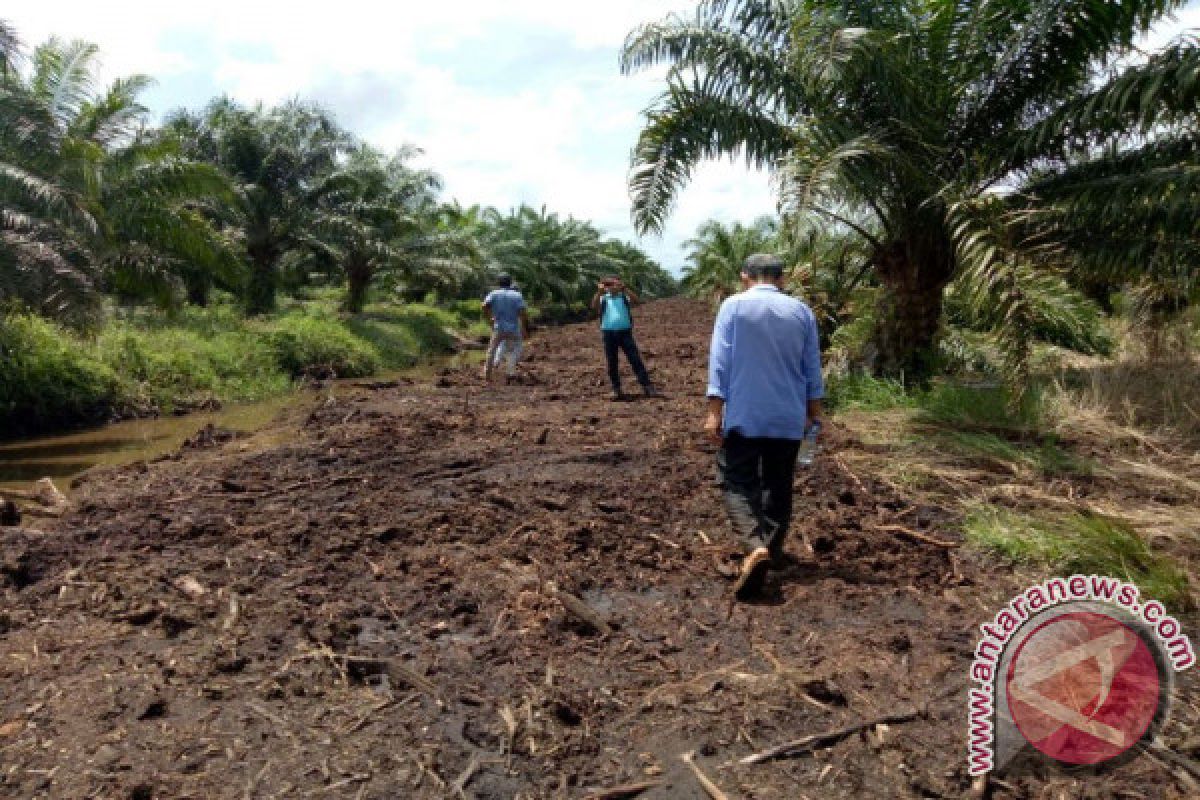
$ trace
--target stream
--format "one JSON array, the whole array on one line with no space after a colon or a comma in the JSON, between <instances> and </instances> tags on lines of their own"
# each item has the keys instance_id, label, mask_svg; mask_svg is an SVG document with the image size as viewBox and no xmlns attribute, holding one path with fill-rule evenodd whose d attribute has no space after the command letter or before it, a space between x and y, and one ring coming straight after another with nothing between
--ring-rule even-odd
<instances>
[{"instance_id":1,"label":"stream","mask_svg":"<svg viewBox=\"0 0 1200 800\"><path fill-rule=\"evenodd\" d=\"M230 405L220 410L123 421L92 428L0 443L0 487L25 488L38 479L49 476L63 492L68 492L71 480L85 471L97 467L119 466L171 453L207 424L236 431L253 432L265 427L286 410L313 404L331 388L300 389L263 401ZM418 379L428 378L441 368L482 363L482 352L470 350L436 359L409 369L389 372L368 378L335 381L331 391L336 392L366 381L385 381L399 378Z\"/></svg>"}]
</instances>

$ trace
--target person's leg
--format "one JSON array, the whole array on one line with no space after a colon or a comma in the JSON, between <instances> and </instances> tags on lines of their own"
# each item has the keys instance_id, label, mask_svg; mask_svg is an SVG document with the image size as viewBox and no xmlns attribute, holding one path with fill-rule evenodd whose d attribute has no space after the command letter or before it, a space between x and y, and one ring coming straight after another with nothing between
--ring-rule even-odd
<instances>
[{"instance_id":1,"label":"person's leg","mask_svg":"<svg viewBox=\"0 0 1200 800\"><path fill-rule=\"evenodd\" d=\"M607 371L613 393L620 394L621 390L618 356L619 340L616 332L603 330L602 334L607 365Z\"/></svg>"},{"instance_id":2,"label":"person's leg","mask_svg":"<svg viewBox=\"0 0 1200 800\"><path fill-rule=\"evenodd\" d=\"M644 388L651 388L650 380L631 330L621 331L620 344L640 385Z\"/></svg>"},{"instance_id":3,"label":"person's leg","mask_svg":"<svg viewBox=\"0 0 1200 800\"><path fill-rule=\"evenodd\" d=\"M762 502L763 516L770 529L769 541L767 545L773 556L781 555L791 519L793 496L793 484L796 459L800 441L780 439L764 440L762 463Z\"/></svg>"},{"instance_id":4,"label":"person's leg","mask_svg":"<svg viewBox=\"0 0 1200 800\"><path fill-rule=\"evenodd\" d=\"M507 369L506 373L509 378L516 376L516 368L521 356L523 349L523 341L519 333L515 334L511 334L507 344L508 348L507 357Z\"/></svg>"},{"instance_id":5,"label":"person's leg","mask_svg":"<svg viewBox=\"0 0 1200 800\"><path fill-rule=\"evenodd\" d=\"M484 381L490 380L493 367L500 355L500 348L503 335L493 330L489 343L484 364Z\"/></svg>"},{"instance_id":6,"label":"person's leg","mask_svg":"<svg viewBox=\"0 0 1200 800\"><path fill-rule=\"evenodd\" d=\"M727 435L717 455L718 473L722 489L725 508L735 536L742 541L748 551L767 546L769 538L762 524L762 506L763 488L761 478L761 449L757 440L745 438L735 433Z\"/></svg>"}]
</instances>

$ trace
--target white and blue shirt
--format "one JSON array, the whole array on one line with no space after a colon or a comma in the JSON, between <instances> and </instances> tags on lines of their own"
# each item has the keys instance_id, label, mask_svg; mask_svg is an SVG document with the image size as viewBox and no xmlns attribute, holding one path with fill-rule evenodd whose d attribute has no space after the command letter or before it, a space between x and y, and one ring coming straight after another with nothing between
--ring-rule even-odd
<instances>
[{"instance_id":1,"label":"white and blue shirt","mask_svg":"<svg viewBox=\"0 0 1200 800\"><path fill-rule=\"evenodd\" d=\"M711 339L707 396L725 400L723 432L755 438L802 439L806 426L808 400L824 398L818 330L814 314L807 305L770 285L757 285L725 300L718 313Z\"/></svg>"},{"instance_id":2,"label":"white and blue shirt","mask_svg":"<svg viewBox=\"0 0 1200 800\"><path fill-rule=\"evenodd\" d=\"M527 307L520 291L509 289L497 289L488 294L483 303L490 308L494 321L494 330L499 333L520 333L520 312Z\"/></svg>"}]
</instances>

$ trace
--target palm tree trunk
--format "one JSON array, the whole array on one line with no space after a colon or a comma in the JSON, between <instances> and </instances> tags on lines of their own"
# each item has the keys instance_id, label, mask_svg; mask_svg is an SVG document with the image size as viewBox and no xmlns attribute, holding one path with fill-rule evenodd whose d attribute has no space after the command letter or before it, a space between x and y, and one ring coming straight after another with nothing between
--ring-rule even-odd
<instances>
[{"instance_id":1,"label":"palm tree trunk","mask_svg":"<svg viewBox=\"0 0 1200 800\"><path fill-rule=\"evenodd\" d=\"M251 245L248 248L251 269L246 289L246 304L247 312L252 315L268 313L274 310L276 306L277 275L275 254L269 245Z\"/></svg>"},{"instance_id":2,"label":"palm tree trunk","mask_svg":"<svg viewBox=\"0 0 1200 800\"><path fill-rule=\"evenodd\" d=\"M203 308L209 305L212 283L207 275L188 272L184 274L183 278L185 285L187 304Z\"/></svg>"},{"instance_id":3,"label":"palm tree trunk","mask_svg":"<svg viewBox=\"0 0 1200 800\"><path fill-rule=\"evenodd\" d=\"M899 379L909 384L927 383L939 367L938 338L942 318L943 292L953 272L953 251L948 241L932 243L895 242L885 246L875 254L875 270L885 290L879 305L873 337L874 353L872 369L878 376Z\"/></svg>"},{"instance_id":4,"label":"palm tree trunk","mask_svg":"<svg viewBox=\"0 0 1200 800\"><path fill-rule=\"evenodd\" d=\"M367 262L351 260L344 265L347 277L347 291L344 303L344 310L353 313L360 313L364 308L373 275L373 271Z\"/></svg>"}]
</instances>

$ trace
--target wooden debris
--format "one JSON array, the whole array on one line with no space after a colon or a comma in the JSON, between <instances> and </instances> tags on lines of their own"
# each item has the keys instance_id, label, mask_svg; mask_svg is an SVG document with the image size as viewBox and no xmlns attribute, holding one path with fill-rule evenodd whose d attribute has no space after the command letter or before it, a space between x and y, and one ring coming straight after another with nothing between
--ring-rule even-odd
<instances>
[{"instance_id":1,"label":"wooden debris","mask_svg":"<svg viewBox=\"0 0 1200 800\"><path fill-rule=\"evenodd\" d=\"M646 781L646 782L626 784L605 789L593 789L584 796L584 800L625 800L636 797L649 790L663 785L663 781Z\"/></svg>"},{"instance_id":2,"label":"wooden debris","mask_svg":"<svg viewBox=\"0 0 1200 800\"><path fill-rule=\"evenodd\" d=\"M208 589L203 586L197 579L189 575L185 575L175 579L171 582L172 586L193 600L198 600L203 598L209 594Z\"/></svg>"},{"instance_id":3,"label":"wooden debris","mask_svg":"<svg viewBox=\"0 0 1200 800\"><path fill-rule=\"evenodd\" d=\"M776 746L764 751L740 759L738 763L745 765L755 764L774 759L794 755L813 750L825 745L832 744L858 732L882 724L899 724L909 722L919 717L921 712L914 710L892 714L863 721L837 729L807 736Z\"/></svg>"},{"instance_id":4,"label":"wooden debris","mask_svg":"<svg viewBox=\"0 0 1200 800\"><path fill-rule=\"evenodd\" d=\"M25 729L26 723L22 720L16 720L4 724L0 724L0 739L12 737L20 733Z\"/></svg>"},{"instance_id":5,"label":"wooden debris","mask_svg":"<svg viewBox=\"0 0 1200 800\"><path fill-rule=\"evenodd\" d=\"M681 755L681 759L691 770L704 790L712 800L729 800L727 796L706 776L694 762L694 751L689 752Z\"/></svg>"},{"instance_id":6,"label":"wooden debris","mask_svg":"<svg viewBox=\"0 0 1200 800\"><path fill-rule=\"evenodd\" d=\"M921 542L946 549L955 549L961 547L960 543L948 541L936 538L918 531L913 530L904 526L896 525L880 525L875 528L881 531L895 533L901 536Z\"/></svg>"},{"instance_id":7,"label":"wooden debris","mask_svg":"<svg viewBox=\"0 0 1200 800\"><path fill-rule=\"evenodd\" d=\"M566 611L580 620L596 631L606 636L613 634L613 628L606 619L579 598L558 588L554 582L547 582L546 587L547 593L559 601Z\"/></svg>"}]
</instances>

